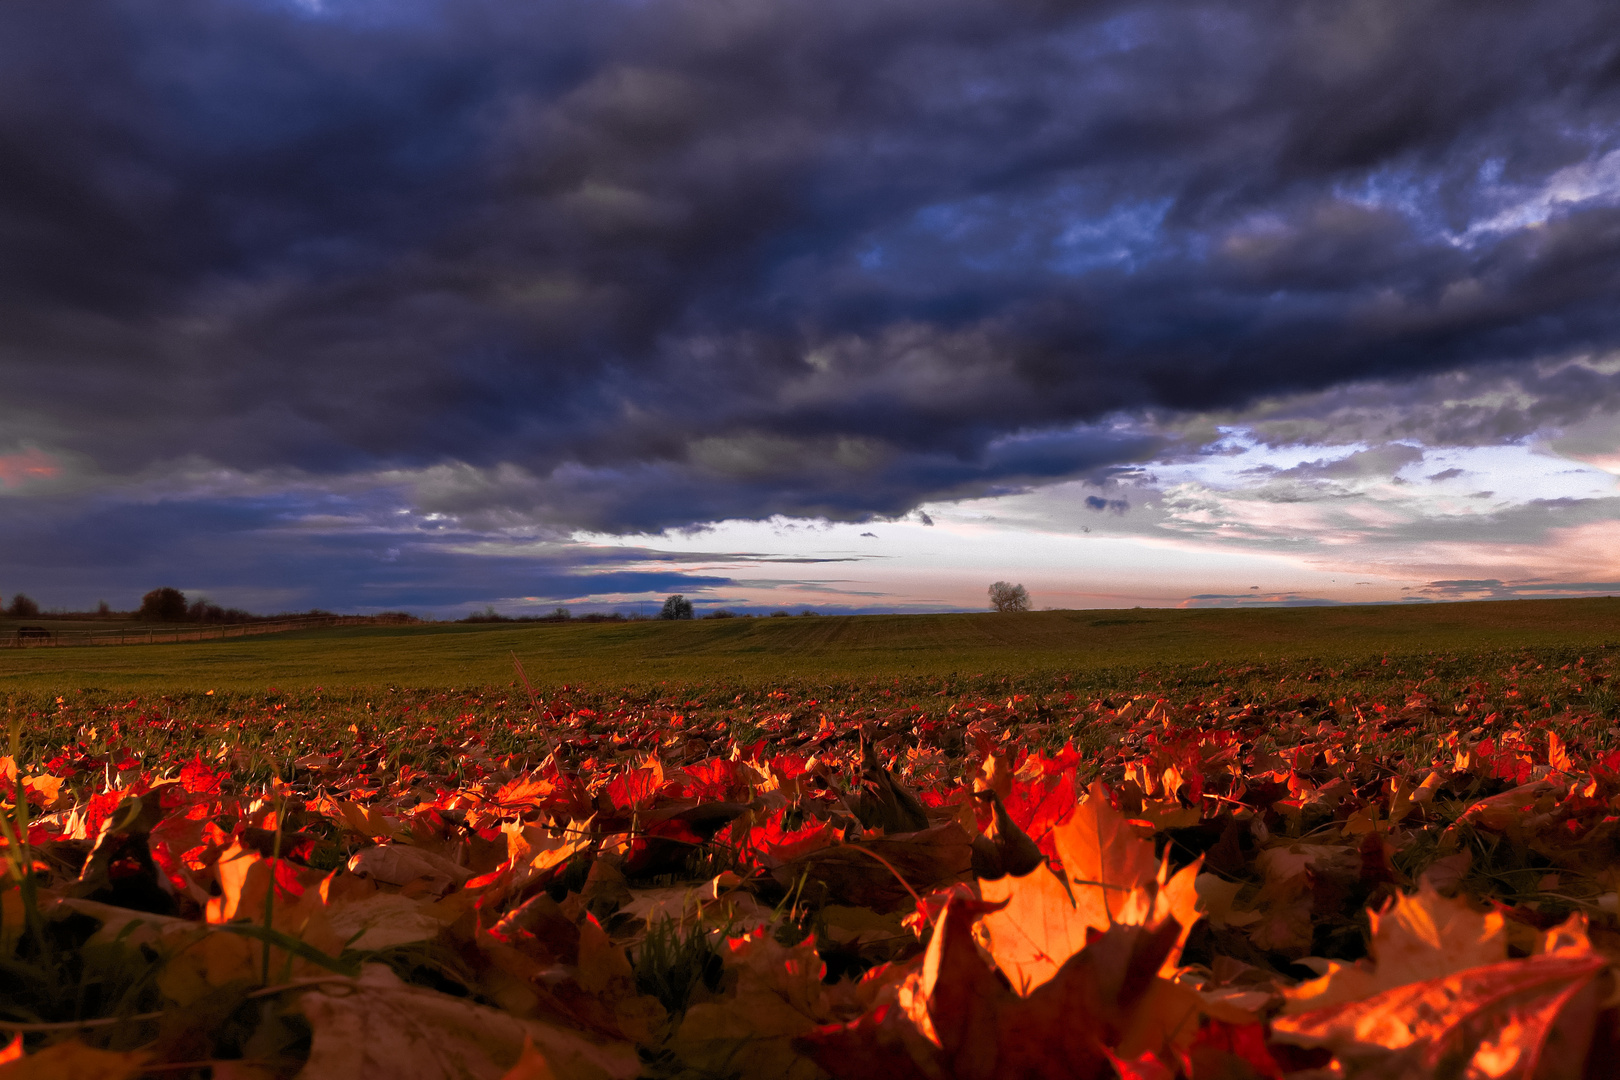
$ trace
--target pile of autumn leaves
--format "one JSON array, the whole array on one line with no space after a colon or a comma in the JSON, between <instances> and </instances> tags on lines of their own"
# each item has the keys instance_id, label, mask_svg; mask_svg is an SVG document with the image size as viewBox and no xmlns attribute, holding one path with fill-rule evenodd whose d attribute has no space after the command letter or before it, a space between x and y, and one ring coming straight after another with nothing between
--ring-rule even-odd
<instances>
[{"instance_id":1,"label":"pile of autumn leaves","mask_svg":"<svg viewBox=\"0 0 1620 1080\"><path fill-rule=\"evenodd\" d=\"M435 793L342 791L311 757L302 784L246 793L200 758L166 779L131 774L85 801L51 775L24 775L6 758L8 790L8 886L0 896L0 1025L16 1035L0 1056L0 1079L163 1076L265 1079L745 1077L935 1078L1550 1077L1592 1075L1620 1043L1612 954L1613 860L1620 780L1596 765L1581 773L1557 737L1522 762L1454 746L1448 760L1371 771L1348 734L1263 755L1228 731L1174 730L1160 716L1109 783L1080 787L1075 753L1012 755L989 743L961 783L916 791L864 742L845 753L714 758L677 767L652 754L588 776L550 758L534 770ZM1581 876L1585 893L1558 906L1481 901L1462 887L1476 854L1502 850L1534 864L1549 896ZM103 984L71 1001L27 998L23 978L53 962L64 971L62 948L98 958ZM1354 960L1313 957L1321 928L1370 904L1366 957ZM336 843L344 855L335 871L309 865ZM108 993L109 969L125 981L121 997Z\"/></svg>"}]
</instances>

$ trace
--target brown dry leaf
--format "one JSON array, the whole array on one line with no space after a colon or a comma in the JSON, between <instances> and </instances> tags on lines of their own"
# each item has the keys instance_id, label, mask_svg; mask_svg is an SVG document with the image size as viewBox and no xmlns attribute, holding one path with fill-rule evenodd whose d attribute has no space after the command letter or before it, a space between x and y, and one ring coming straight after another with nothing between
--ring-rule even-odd
<instances>
[{"instance_id":1,"label":"brown dry leaf","mask_svg":"<svg viewBox=\"0 0 1620 1080\"><path fill-rule=\"evenodd\" d=\"M1300 842L1285 842L1260 852L1256 859L1256 864L1264 876L1266 888L1271 889L1285 887L1310 871L1333 874L1355 874L1359 868L1360 860L1358 849L1354 846L1309 844Z\"/></svg>"},{"instance_id":2,"label":"brown dry leaf","mask_svg":"<svg viewBox=\"0 0 1620 1080\"><path fill-rule=\"evenodd\" d=\"M211 1072L210 1080L280 1080L280 1075L274 1069L261 1065L235 1060L212 1060L209 1065Z\"/></svg>"},{"instance_id":3,"label":"brown dry leaf","mask_svg":"<svg viewBox=\"0 0 1620 1080\"><path fill-rule=\"evenodd\" d=\"M1503 916L1495 912L1480 913L1463 900L1443 898L1426 878L1416 894L1394 896L1381 912L1368 912L1371 929L1371 963L1362 960L1347 964L1329 960L1325 975L1284 992L1286 1013L1291 1015L1366 999L1386 990L1504 961L1508 955Z\"/></svg>"},{"instance_id":4,"label":"brown dry leaf","mask_svg":"<svg viewBox=\"0 0 1620 1080\"><path fill-rule=\"evenodd\" d=\"M386 966L368 965L360 979L329 985L301 996L299 1003L314 1032L310 1056L298 1080L356 1080L363 1077L387 1077L391 1080L501 1080L519 1059L526 1041L544 1058L555 1080L630 1080L640 1072L640 1060L630 1043L593 1040L578 1032L533 1020L523 1020L499 1010L402 983Z\"/></svg>"},{"instance_id":5,"label":"brown dry leaf","mask_svg":"<svg viewBox=\"0 0 1620 1080\"><path fill-rule=\"evenodd\" d=\"M327 917L335 937L345 943L346 948L361 950L376 950L434 940L444 928L444 923L429 912L427 903L397 894L378 893L363 899L328 903Z\"/></svg>"},{"instance_id":6,"label":"brown dry leaf","mask_svg":"<svg viewBox=\"0 0 1620 1080\"><path fill-rule=\"evenodd\" d=\"M587 993L600 995L615 983L620 983L633 979L633 969L623 948L612 944L595 916L588 914L579 927L577 968L577 982Z\"/></svg>"},{"instance_id":7,"label":"brown dry leaf","mask_svg":"<svg viewBox=\"0 0 1620 1080\"><path fill-rule=\"evenodd\" d=\"M784 888L795 889L802 875L805 879L804 895L828 902L872 908L882 914L910 904L913 891L921 894L965 878L972 864L972 848L969 836L955 820L916 832L867 838L860 842L819 847L773 869L772 875Z\"/></svg>"},{"instance_id":8,"label":"brown dry leaf","mask_svg":"<svg viewBox=\"0 0 1620 1080\"><path fill-rule=\"evenodd\" d=\"M795 947L782 946L763 930L730 941L723 958L727 969L736 973L735 995L722 1002L700 1002L690 1006L670 1045L685 1064L723 1074L801 1078L807 1080L819 1074L815 1065L793 1046L794 1037L806 1035L831 1019L826 989L821 981L823 968L810 937Z\"/></svg>"},{"instance_id":9,"label":"brown dry leaf","mask_svg":"<svg viewBox=\"0 0 1620 1080\"><path fill-rule=\"evenodd\" d=\"M405 844L390 843L358 851L349 861L348 868L352 873L367 875L382 883L401 886L426 878L432 889L441 894L453 886L461 885L473 876L470 871L443 857Z\"/></svg>"},{"instance_id":10,"label":"brown dry leaf","mask_svg":"<svg viewBox=\"0 0 1620 1080\"><path fill-rule=\"evenodd\" d=\"M129 1080L144 1073L148 1055L139 1051L115 1052L96 1049L77 1041L69 1041L46 1047L34 1054L11 1059L0 1065L0 1080Z\"/></svg>"},{"instance_id":11,"label":"brown dry leaf","mask_svg":"<svg viewBox=\"0 0 1620 1080\"><path fill-rule=\"evenodd\" d=\"M159 924L159 947L170 955L157 980L165 996L186 1006L227 983L260 977L266 949L261 942L219 927L191 922L174 921ZM273 911L272 927L334 958L341 954L345 940L333 929L318 889L311 888L291 903L278 904ZM271 946L269 956L271 978L291 979L329 975L329 969Z\"/></svg>"}]
</instances>

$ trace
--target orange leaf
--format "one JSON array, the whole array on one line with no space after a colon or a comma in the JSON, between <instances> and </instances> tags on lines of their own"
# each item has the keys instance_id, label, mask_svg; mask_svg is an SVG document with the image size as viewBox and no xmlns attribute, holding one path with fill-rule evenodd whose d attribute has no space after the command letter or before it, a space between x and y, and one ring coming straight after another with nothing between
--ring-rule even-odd
<instances>
[{"instance_id":1,"label":"orange leaf","mask_svg":"<svg viewBox=\"0 0 1620 1080\"><path fill-rule=\"evenodd\" d=\"M1326 975L1283 992L1288 1000L1285 1012L1293 1014L1365 999L1392 988L1506 960L1507 941L1503 917L1495 912L1479 913L1463 899L1445 899L1426 878L1415 895L1397 895L1379 912L1368 912L1372 935L1370 950L1373 962L1359 961L1349 965L1330 961Z\"/></svg>"},{"instance_id":2,"label":"orange leaf","mask_svg":"<svg viewBox=\"0 0 1620 1080\"><path fill-rule=\"evenodd\" d=\"M500 1080L558 1080L547 1059L535 1047L531 1036L525 1032L523 1045L517 1062L502 1076Z\"/></svg>"},{"instance_id":3,"label":"orange leaf","mask_svg":"<svg viewBox=\"0 0 1620 1080\"><path fill-rule=\"evenodd\" d=\"M1366 999L1323 1008L1273 1021L1275 1041L1328 1048L1342 1059L1366 1063L1381 1076L1414 1078L1433 1076L1443 1060L1454 1065L1449 1071L1491 1079L1534 1076L1562 1012L1579 996L1592 990L1594 977L1608 965L1606 959L1585 947L1575 947L1524 959L1508 960L1391 988ZM1555 1050L1561 1064L1552 1075L1580 1075L1592 1034L1590 1022L1583 1030L1565 1031Z\"/></svg>"},{"instance_id":4,"label":"orange leaf","mask_svg":"<svg viewBox=\"0 0 1620 1080\"><path fill-rule=\"evenodd\" d=\"M92 1048L78 1041L69 1041L46 1047L34 1054L17 1057L9 1057L13 1047L7 1047L8 1058L0 1066L0 1080L128 1080L143 1073L147 1055L140 1052L112 1052ZM20 1040L12 1046L20 1050Z\"/></svg>"},{"instance_id":5,"label":"orange leaf","mask_svg":"<svg viewBox=\"0 0 1620 1080\"><path fill-rule=\"evenodd\" d=\"M1007 989L984 962L974 943L971 922L987 905L952 897L937 927L921 968L901 983L892 997L852 1024L824 1028L799 1041L804 1050L838 1080L909 1080L923 1076L945 1080L1006 1080L1037 1076L1065 1080L1101 1080L1115 1075L1114 1055L1144 1070L1150 1057L1160 1055L1172 1035L1186 1028L1196 1007L1189 992L1158 978L1155 973L1173 947L1178 927L1171 921L1154 931L1138 926L1116 926L1091 938L1086 947L1063 964L1053 978L1022 997Z\"/></svg>"},{"instance_id":6,"label":"orange leaf","mask_svg":"<svg viewBox=\"0 0 1620 1080\"><path fill-rule=\"evenodd\" d=\"M1190 928L1198 917L1195 884L1199 862L1168 878L1168 869L1154 858L1153 843L1110 805L1100 783L1067 821L1053 831L1063 861L1061 877L1043 866L1026 875L979 882L983 900L1005 906L984 916L978 935L1018 993L1027 994L1053 977L1061 966L1084 947L1089 930L1104 931L1115 925L1158 926L1171 917L1181 926L1178 940L1165 961L1173 969Z\"/></svg>"}]
</instances>

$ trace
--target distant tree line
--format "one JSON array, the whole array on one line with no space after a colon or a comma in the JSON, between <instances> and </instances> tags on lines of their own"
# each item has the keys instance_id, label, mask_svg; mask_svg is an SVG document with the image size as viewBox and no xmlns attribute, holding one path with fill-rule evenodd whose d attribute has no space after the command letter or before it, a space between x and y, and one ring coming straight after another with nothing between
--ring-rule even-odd
<instances>
[{"instance_id":1,"label":"distant tree line","mask_svg":"<svg viewBox=\"0 0 1620 1080\"><path fill-rule=\"evenodd\" d=\"M101 601L94 612L42 611L38 603L23 593L15 593L0 611L10 618L101 619L130 619L146 622L216 624L264 621L289 617L287 613L272 615L260 615L242 609L215 604L200 596L195 600L188 600L184 592L172 587L160 587L144 594L136 611L113 611L107 601ZM334 613L321 609L311 609L305 616L329 616ZM404 612L394 613L389 612L378 617L394 615L408 617Z\"/></svg>"},{"instance_id":2,"label":"distant tree line","mask_svg":"<svg viewBox=\"0 0 1620 1080\"><path fill-rule=\"evenodd\" d=\"M590 623L640 621L647 616L618 612L605 613L597 612L573 615L568 608L559 606L544 614L506 615L499 612L492 605L456 621L463 623L535 623L578 622ZM689 620L697 617L692 601L682 594L673 594L665 599L657 617L661 620ZM702 614L702 619L754 618L752 613L734 611L722 608ZM791 617L791 612L779 609L769 613L769 617L778 618ZM815 616L817 612L806 608L798 613L802 616Z\"/></svg>"}]
</instances>

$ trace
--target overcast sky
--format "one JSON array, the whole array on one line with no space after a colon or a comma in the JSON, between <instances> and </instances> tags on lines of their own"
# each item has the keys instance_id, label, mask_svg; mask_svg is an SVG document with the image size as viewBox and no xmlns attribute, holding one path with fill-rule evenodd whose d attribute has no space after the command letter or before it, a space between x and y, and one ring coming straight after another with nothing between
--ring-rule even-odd
<instances>
[{"instance_id":1,"label":"overcast sky","mask_svg":"<svg viewBox=\"0 0 1620 1080\"><path fill-rule=\"evenodd\" d=\"M708 607L909 610L982 607L990 580L1022 580L1040 607L1384 601L1620 593L1620 4L1608 0L188 0L9 0L0 7L0 598L22 590L47 607L129 606L159 584L256 610L628 609L680 590Z\"/></svg>"}]
</instances>

